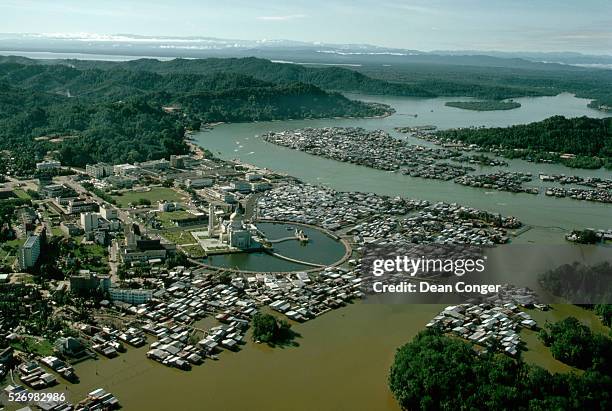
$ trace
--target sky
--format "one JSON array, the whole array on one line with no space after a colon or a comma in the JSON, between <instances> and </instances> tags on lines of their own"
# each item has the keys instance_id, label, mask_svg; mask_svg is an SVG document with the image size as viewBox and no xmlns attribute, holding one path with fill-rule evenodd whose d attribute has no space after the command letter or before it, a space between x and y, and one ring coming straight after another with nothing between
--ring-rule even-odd
<instances>
[{"instance_id":1,"label":"sky","mask_svg":"<svg viewBox=\"0 0 612 411\"><path fill-rule=\"evenodd\" d=\"M585 53L612 54L612 0L419 0L413 1L391 0L215 0L0 0L0 31L6 33L71 33L126 34L178 36L198 36L248 40L279 39L345 44L350 43L370 44L389 47L422 50L578 51Z\"/></svg>"}]
</instances>

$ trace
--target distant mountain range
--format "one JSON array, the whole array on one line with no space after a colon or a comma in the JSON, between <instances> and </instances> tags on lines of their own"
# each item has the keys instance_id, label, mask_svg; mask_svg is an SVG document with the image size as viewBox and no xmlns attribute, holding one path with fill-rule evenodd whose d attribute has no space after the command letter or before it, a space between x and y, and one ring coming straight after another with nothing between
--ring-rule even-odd
<instances>
[{"instance_id":1,"label":"distant mountain range","mask_svg":"<svg viewBox=\"0 0 612 411\"><path fill-rule=\"evenodd\" d=\"M22 52L35 52L98 54L116 56L125 56L171 58L239 57L254 56L288 63L345 65L350 66L385 64L406 64L415 63L455 65L470 65L535 69L540 68L550 69L554 64L586 67L612 68L612 55L589 55L572 52L514 52L465 50L455 51L446 51L442 50L427 52L417 50L390 48L364 44L339 44L317 43L286 40L247 40L225 39L210 37L188 37L144 36L128 34L104 35L83 33L79 34L49 33L44 34L28 33L0 33L0 54L8 54Z\"/></svg>"}]
</instances>

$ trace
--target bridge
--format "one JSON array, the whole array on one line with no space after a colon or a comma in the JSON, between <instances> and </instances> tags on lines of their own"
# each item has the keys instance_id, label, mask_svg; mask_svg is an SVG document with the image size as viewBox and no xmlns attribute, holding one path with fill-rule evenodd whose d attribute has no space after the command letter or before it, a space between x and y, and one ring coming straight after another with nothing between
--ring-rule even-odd
<instances>
[{"instance_id":1,"label":"bridge","mask_svg":"<svg viewBox=\"0 0 612 411\"><path fill-rule=\"evenodd\" d=\"M298 229L296 228L293 236L284 237L279 239L271 240L270 239L266 239L267 242L271 244L279 243L292 240L297 240L301 242L306 243L309 241L308 236L302 231L304 230ZM260 233L265 239L265 234L264 236L260 231Z\"/></svg>"},{"instance_id":2,"label":"bridge","mask_svg":"<svg viewBox=\"0 0 612 411\"><path fill-rule=\"evenodd\" d=\"M300 238L296 236L291 236L282 238L278 239L272 240L267 240L269 243L274 244L288 241L295 240L300 240Z\"/></svg>"},{"instance_id":3,"label":"bridge","mask_svg":"<svg viewBox=\"0 0 612 411\"><path fill-rule=\"evenodd\" d=\"M317 263L308 262L292 258L273 252L269 250L266 250L266 252L278 258L288 261L308 266L313 267L320 268L324 268L328 266L329 265L315 264Z\"/></svg>"}]
</instances>

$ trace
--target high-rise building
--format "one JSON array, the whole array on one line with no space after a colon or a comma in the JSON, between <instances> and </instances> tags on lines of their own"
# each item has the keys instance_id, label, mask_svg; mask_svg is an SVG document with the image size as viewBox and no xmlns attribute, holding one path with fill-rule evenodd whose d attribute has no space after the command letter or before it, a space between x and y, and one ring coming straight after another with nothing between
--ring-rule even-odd
<instances>
[{"instance_id":1,"label":"high-rise building","mask_svg":"<svg viewBox=\"0 0 612 411\"><path fill-rule=\"evenodd\" d=\"M41 244L40 237L36 235L30 235L27 239L23 246L21 248L19 252L19 263L22 269L32 268L36 263L40 255L40 250Z\"/></svg>"},{"instance_id":2,"label":"high-rise building","mask_svg":"<svg viewBox=\"0 0 612 411\"><path fill-rule=\"evenodd\" d=\"M89 270L80 270L78 274L73 275L69 277L71 293L80 294L87 294L98 289L103 292L108 291L111 285L111 280L109 275L104 275L93 272Z\"/></svg>"},{"instance_id":3,"label":"high-rise building","mask_svg":"<svg viewBox=\"0 0 612 411\"><path fill-rule=\"evenodd\" d=\"M93 231L93 230L98 228L98 224L99 214L95 213L87 212L83 213L82 212L80 216L81 218L81 225L86 234L87 233Z\"/></svg>"},{"instance_id":4,"label":"high-rise building","mask_svg":"<svg viewBox=\"0 0 612 411\"><path fill-rule=\"evenodd\" d=\"M109 206L100 206L100 214L104 219L109 220L113 220L118 219L118 213L117 209L112 208Z\"/></svg>"},{"instance_id":5,"label":"high-rise building","mask_svg":"<svg viewBox=\"0 0 612 411\"><path fill-rule=\"evenodd\" d=\"M174 168L183 168L184 166L184 160L183 158L176 155L171 155L170 158L170 166Z\"/></svg>"}]
</instances>

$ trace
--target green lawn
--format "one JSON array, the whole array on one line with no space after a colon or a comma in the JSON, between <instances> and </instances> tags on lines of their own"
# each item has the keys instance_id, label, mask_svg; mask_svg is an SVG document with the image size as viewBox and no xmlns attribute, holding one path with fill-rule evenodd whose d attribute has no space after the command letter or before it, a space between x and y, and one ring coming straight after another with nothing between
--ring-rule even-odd
<instances>
[{"instance_id":1,"label":"green lawn","mask_svg":"<svg viewBox=\"0 0 612 411\"><path fill-rule=\"evenodd\" d=\"M30 337L25 337L21 340L10 344L12 347L18 350L30 353L34 353L43 356L48 356L54 354L53 345L48 340L44 339L38 340L34 338Z\"/></svg>"},{"instance_id":2,"label":"green lawn","mask_svg":"<svg viewBox=\"0 0 612 411\"><path fill-rule=\"evenodd\" d=\"M27 194L24 190L20 189L14 189L13 191L18 198L22 199L27 200L31 199L30 195Z\"/></svg>"},{"instance_id":3,"label":"green lawn","mask_svg":"<svg viewBox=\"0 0 612 411\"><path fill-rule=\"evenodd\" d=\"M180 230L176 231L171 231L168 230L160 232L160 233L165 239L178 245L191 244L195 244L196 241L189 231Z\"/></svg>"},{"instance_id":4,"label":"green lawn","mask_svg":"<svg viewBox=\"0 0 612 411\"><path fill-rule=\"evenodd\" d=\"M94 257L105 257L106 255L106 249L105 247L98 244L88 244L83 246L84 251L84 255L86 255ZM80 250L76 252L80 254Z\"/></svg>"},{"instance_id":5,"label":"green lawn","mask_svg":"<svg viewBox=\"0 0 612 411\"><path fill-rule=\"evenodd\" d=\"M194 258L204 257L205 256L205 252L200 245L190 245L192 246L187 246L181 247L182 250L191 257Z\"/></svg>"},{"instance_id":6,"label":"green lawn","mask_svg":"<svg viewBox=\"0 0 612 411\"><path fill-rule=\"evenodd\" d=\"M130 203L136 205L140 199L146 199L150 201L152 206L156 206L159 201L164 201L177 202L182 200L182 198L177 192L170 188L162 187L154 187L149 191L128 191L124 192L120 195L112 195L113 199L116 201L118 206L123 207L128 207Z\"/></svg>"},{"instance_id":7,"label":"green lawn","mask_svg":"<svg viewBox=\"0 0 612 411\"><path fill-rule=\"evenodd\" d=\"M57 226L53 226L51 230L53 235L55 236L62 237L64 236L64 232Z\"/></svg>"}]
</instances>

